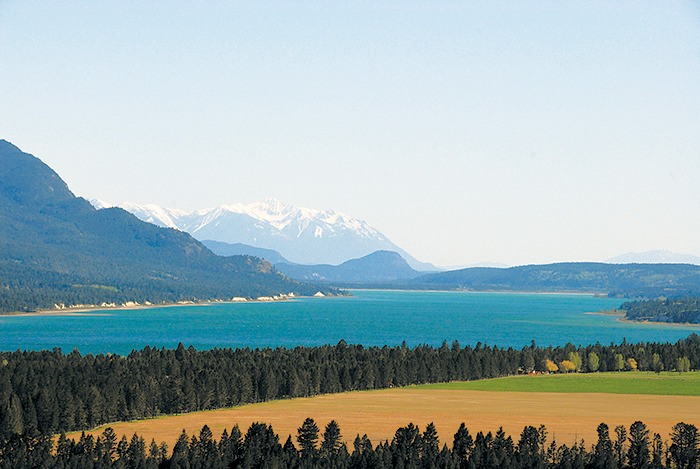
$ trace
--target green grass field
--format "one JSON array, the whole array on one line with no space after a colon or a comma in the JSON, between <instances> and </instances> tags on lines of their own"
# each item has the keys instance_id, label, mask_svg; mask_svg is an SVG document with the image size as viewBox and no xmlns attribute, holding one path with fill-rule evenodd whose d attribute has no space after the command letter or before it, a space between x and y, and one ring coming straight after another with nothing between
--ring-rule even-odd
<instances>
[{"instance_id":1,"label":"green grass field","mask_svg":"<svg viewBox=\"0 0 700 469\"><path fill-rule=\"evenodd\" d=\"M484 380L464 382L455 382L413 386L420 389L472 390L489 391L532 392L633 394L696 396L700 396L700 372L692 372L684 373L666 372L658 374L651 372L632 372L616 373L583 373L517 376Z\"/></svg>"}]
</instances>

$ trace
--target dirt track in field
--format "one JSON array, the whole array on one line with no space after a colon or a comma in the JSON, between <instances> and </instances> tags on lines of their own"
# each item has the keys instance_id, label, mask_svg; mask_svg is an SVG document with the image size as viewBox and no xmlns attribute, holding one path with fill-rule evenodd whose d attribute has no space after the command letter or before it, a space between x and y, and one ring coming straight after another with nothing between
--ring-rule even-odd
<instances>
[{"instance_id":1,"label":"dirt track in field","mask_svg":"<svg viewBox=\"0 0 700 469\"><path fill-rule=\"evenodd\" d=\"M291 433L293 440L297 430L305 418L312 417L322 430L332 418L339 423L343 437L351 449L355 435L366 433L374 444L386 439L391 440L397 428L413 422L423 430L428 423L435 422L441 442L451 445L453 436L461 422L465 422L471 433L495 431L501 426L516 440L525 425L546 425L550 440L554 436L559 444L570 444L583 438L588 446L596 441L596 427L601 422L607 423L614 437L613 428L621 424L627 427L636 420L641 420L653 431L667 439L673 425L681 421L700 425L700 397L678 396L517 392L434 390L406 389L355 392L268 402L227 409L199 412L139 421L110 424L118 435L126 434L128 439L134 432L144 437L147 443L153 438L158 442L165 441L171 449L184 428L189 435L198 434L204 424L208 424L217 440L225 427L229 430L237 422L244 434L251 422L264 422L272 425L282 443ZM96 436L102 432L102 427L92 432ZM79 437L79 433L73 433L69 437Z\"/></svg>"}]
</instances>

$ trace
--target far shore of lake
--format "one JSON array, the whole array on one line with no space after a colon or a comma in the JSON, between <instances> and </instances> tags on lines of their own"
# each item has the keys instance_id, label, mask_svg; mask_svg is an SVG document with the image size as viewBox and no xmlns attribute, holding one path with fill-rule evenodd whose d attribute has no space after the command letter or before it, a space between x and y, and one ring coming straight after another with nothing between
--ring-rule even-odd
<instances>
[{"instance_id":1,"label":"far shore of lake","mask_svg":"<svg viewBox=\"0 0 700 469\"><path fill-rule=\"evenodd\" d=\"M638 320L632 320L625 317L625 312L618 310L607 310L609 311L587 312L583 314L617 317L616 321L621 323L630 324L657 325L666 325L678 327L700 327L700 324L690 323L677 323L660 321Z\"/></svg>"},{"instance_id":2,"label":"far shore of lake","mask_svg":"<svg viewBox=\"0 0 700 469\"><path fill-rule=\"evenodd\" d=\"M241 297L227 300L220 300L186 301L163 303L148 303L128 302L124 304L110 305L81 305L50 309L25 312L20 311L7 313L0 315L1 316L17 316L28 317L51 316L109 316L111 311L117 311L164 308L191 306L205 306L217 304L232 304L284 302L300 298L322 298L328 295L323 295L322 297L312 296L281 295L271 297L245 298Z\"/></svg>"},{"instance_id":3,"label":"far shore of lake","mask_svg":"<svg viewBox=\"0 0 700 469\"><path fill-rule=\"evenodd\" d=\"M653 321L645 320L641 321L628 319L623 316L618 318L617 321L623 323L635 324L658 325L667 325L677 327L691 327L700 328L700 324L692 323L680 323L657 321Z\"/></svg>"},{"instance_id":4,"label":"far shore of lake","mask_svg":"<svg viewBox=\"0 0 700 469\"><path fill-rule=\"evenodd\" d=\"M99 316L110 316L112 311L119 311L178 307L189 306L205 306L217 304L255 303L278 302L284 302L299 298L313 298L318 296L300 296L278 295L280 296L251 298L236 297L228 300L210 300L194 301L190 300L166 303L148 303L128 302L121 304L95 305L81 305L27 312L15 312L5 313L0 316L44 317ZM667 325L677 327L687 327L700 328L700 324L688 323L677 323L643 320L644 321L626 319L624 312L616 309L586 312L582 314L615 317L617 322L628 324L659 325ZM525 292L503 291L476 291L454 290L429 290L439 292L470 293L503 293L526 294L557 295L557 294L570 295L597 296L593 292ZM381 291L426 291L424 290L405 290L377 289ZM354 290L368 290L359 288Z\"/></svg>"}]
</instances>

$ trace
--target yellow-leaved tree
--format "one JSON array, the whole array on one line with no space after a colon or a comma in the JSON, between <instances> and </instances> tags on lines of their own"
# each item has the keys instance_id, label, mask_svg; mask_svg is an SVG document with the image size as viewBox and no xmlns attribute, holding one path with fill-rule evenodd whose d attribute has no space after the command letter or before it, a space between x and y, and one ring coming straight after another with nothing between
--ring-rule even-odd
<instances>
[{"instance_id":1,"label":"yellow-leaved tree","mask_svg":"<svg viewBox=\"0 0 700 469\"><path fill-rule=\"evenodd\" d=\"M576 367L575 363L570 360L563 360L560 364L560 368L559 366L560 371L565 372L567 373L576 371Z\"/></svg>"},{"instance_id":2,"label":"yellow-leaved tree","mask_svg":"<svg viewBox=\"0 0 700 469\"><path fill-rule=\"evenodd\" d=\"M559 371L559 367L556 363L549 359L546 359L545 364L547 371L551 373Z\"/></svg>"}]
</instances>

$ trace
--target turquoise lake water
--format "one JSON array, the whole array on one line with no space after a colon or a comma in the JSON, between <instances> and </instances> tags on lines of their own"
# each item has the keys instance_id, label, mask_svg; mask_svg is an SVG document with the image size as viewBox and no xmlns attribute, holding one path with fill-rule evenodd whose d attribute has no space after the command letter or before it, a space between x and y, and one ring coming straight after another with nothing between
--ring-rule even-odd
<instances>
[{"instance_id":1,"label":"turquoise lake water","mask_svg":"<svg viewBox=\"0 0 700 469\"><path fill-rule=\"evenodd\" d=\"M244 303L162 307L149 309L98 311L70 316L0 316L0 350L33 350L61 348L67 353L76 347L81 353L127 353L146 346L174 348L180 343L200 349L231 347L286 347L334 344L343 339L350 343L381 346L399 345L404 341L410 346L425 344L439 346L443 341L474 345L478 342L485 344L521 348L535 340L538 345L564 345L569 342L579 345L628 341L676 341L700 330L696 327L620 323L615 317L585 314L618 307L622 300L581 295L445 292L353 291L353 297L335 298L307 298L275 303Z\"/></svg>"}]
</instances>

